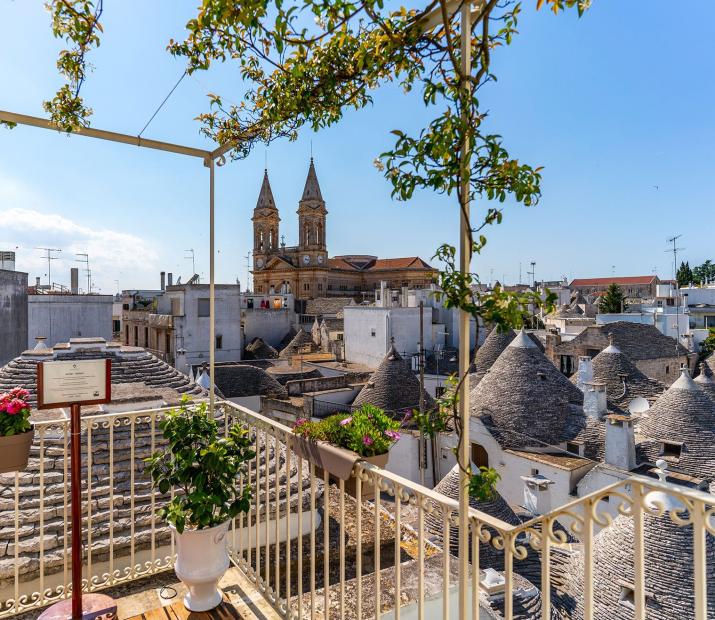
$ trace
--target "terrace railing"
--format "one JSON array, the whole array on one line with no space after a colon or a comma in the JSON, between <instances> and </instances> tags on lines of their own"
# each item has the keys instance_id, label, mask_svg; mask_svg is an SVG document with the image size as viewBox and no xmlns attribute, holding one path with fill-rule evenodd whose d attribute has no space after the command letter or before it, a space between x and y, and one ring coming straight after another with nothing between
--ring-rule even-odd
<instances>
[{"instance_id":1,"label":"terrace railing","mask_svg":"<svg viewBox=\"0 0 715 620\"><path fill-rule=\"evenodd\" d=\"M220 402L217 410L226 431L234 424L246 425L255 441L257 455L249 464L243 482L254 489L251 510L233 520L228 538L231 559L283 618L459 618L458 502L366 462L356 464L349 480L335 479L295 453L292 430L241 406ZM617 610L606 617L647 618L652 607L663 610L670 602L659 590L662 576L671 585L673 568L667 563L676 557L687 586L675 593L681 617L702 620L713 617L713 551L715 496L645 477L630 477L544 515L509 523L471 507L467 570L469 574L468 617L553 618L557 610L565 617L592 619L604 616L603 605L615 605ZM85 590L94 591L141 579L174 567L175 545L170 529L156 516L156 509L168 498L153 490L144 472L144 458L164 445L157 426L167 409L96 415L82 419ZM70 595L70 555L68 551L68 421L36 422L36 435L29 467L24 473L0 475L0 619L40 608ZM609 531L618 533L619 575L607 574L602 546ZM654 562L653 545L665 546L659 562Z\"/></svg>"}]
</instances>

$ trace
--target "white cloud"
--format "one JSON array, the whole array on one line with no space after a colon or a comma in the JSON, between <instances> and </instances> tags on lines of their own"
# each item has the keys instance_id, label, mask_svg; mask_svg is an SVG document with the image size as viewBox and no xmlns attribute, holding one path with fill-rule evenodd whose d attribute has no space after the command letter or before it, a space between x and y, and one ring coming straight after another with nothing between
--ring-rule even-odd
<instances>
[{"instance_id":1,"label":"white cloud","mask_svg":"<svg viewBox=\"0 0 715 620\"><path fill-rule=\"evenodd\" d=\"M120 280L120 284L128 288L134 282L144 279L147 272L156 272L159 259L155 246L134 234L71 219L55 211L66 211L42 198L30 189L10 179L0 177L0 249L14 249L17 254L17 269L29 272L33 283L35 276L42 276L46 282L47 262L41 258L42 252L34 248L43 247L62 248L57 260L52 262L52 280L59 283L68 284L70 267L83 267L76 261L78 253L88 253L95 286L108 293L116 290L115 280ZM102 220L111 218L111 212L100 216ZM80 274L80 285L85 282Z\"/></svg>"}]
</instances>

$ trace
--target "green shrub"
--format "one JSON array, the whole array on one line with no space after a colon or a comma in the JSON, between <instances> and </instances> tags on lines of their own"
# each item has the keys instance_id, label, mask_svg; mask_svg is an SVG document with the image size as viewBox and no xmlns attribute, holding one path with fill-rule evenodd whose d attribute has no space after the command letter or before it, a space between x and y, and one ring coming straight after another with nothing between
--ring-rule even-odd
<instances>
[{"instance_id":1,"label":"green shrub","mask_svg":"<svg viewBox=\"0 0 715 620\"><path fill-rule=\"evenodd\" d=\"M171 412L158 424L169 444L166 450L158 452L146 459L148 473L152 479L153 486L163 494L169 493L172 488L176 491L174 498L157 513L176 528L177 532L182 533L186 527L194 529L204 529L216 526L249 510L252 495L250 485L239 483L239 475L246 471L245 463L256 455L250 448L252 442L246 429L238 424L231 425L227 437L222 436L220 424L209 413L205 402L189 409L189 398L184 398L179 408Z\"/></svg>"},{"instance_id":2,"label":"green shrub","mask_svg":"<svg viewBox=\"0 0 715 620\"><path fill-rule=\"evenodd\" d=\"M342 413L333 415L319 421L310 421L302 418L297 421L293 431L304 438L316 441L325 441L340 447L351 450L364 457L368 457L387 453L390 448L400 437L399 431L400 423L389 416L381 409L370 405L364 405L351 413Z\"/></svg>"}]
</instances>

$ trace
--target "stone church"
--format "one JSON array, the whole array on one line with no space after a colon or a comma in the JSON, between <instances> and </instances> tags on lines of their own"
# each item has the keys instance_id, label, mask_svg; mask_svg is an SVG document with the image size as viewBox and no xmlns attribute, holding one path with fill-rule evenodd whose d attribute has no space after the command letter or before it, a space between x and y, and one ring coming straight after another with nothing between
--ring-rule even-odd
<instances>
[{"instance_id":1,"label":"stone church","mask_svg":"<svg viewBox=\"0 0 715 620\"><path fill-rule=\"evenodd\" d=\"M254 231L253 272L255 292L268 294L293 293L297 299L309 299L331 296L361 296L380 287L383 280L388 288L421 288L429 286L436 278L437 270L418 257L382 259L371 255L348 255L329 257L326 239L326 204L323 199L314 164L311 157L307 178L297 211L299 227L298 245L286 246L280 233L280 218L266 170L252 219Z\"/></svg>"}]
</instances>

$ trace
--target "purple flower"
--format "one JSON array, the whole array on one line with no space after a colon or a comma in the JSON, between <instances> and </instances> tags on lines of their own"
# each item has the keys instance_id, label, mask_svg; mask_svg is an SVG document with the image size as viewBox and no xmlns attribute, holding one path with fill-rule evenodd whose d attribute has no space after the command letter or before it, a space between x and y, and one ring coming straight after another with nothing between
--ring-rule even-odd
<instances>
[{"instance_id":1,"label":"purple flower","mask_svg":"<svg viewBox=\"0 0 715 620\"><path fill-rule=\"evenodd\" d=\"M342 426L345 426L352 422L353 417L348 417L340 421L340 425Z\"/></svg>"},{"instance_id":2,"label":"purple flower","mask_svg":"<svg viewBox=\"0 0 715 620\"><path fill-rule=\"evenodd\" d=\"M388 430L384 432L385 436L393 441L396 441L400 439L400 433L390 430Z\"/></svg>"},{"instance_id":3,"label":"purple flower","mask_svg":"<svg viewBox=\"0 0 715 620\"><path fill-rule=\"evenodd\" d=\"M366 446L370 446L374 444L374 440L370 437L366 435L364 436L363 437L363 444Z\"/></svg>"},{"instance_id":4,"label":"purple flower","mask_svg":"<svg viewBox=\"0 0 715 620\"><path fill-rule=\"evenodd\" d=\"M408 409L406 410L405 411L403 421L407 421L411 419L413 415L412 410Z\"/></svg>"},{"instance_id":5,"label":"purple flower","mask_svg":"<svg viewBox=\"0 0 715 620\"><path fill-rule=\"evenodd\" d=\"M300 426L308 422L308 420L304 418L300 418L296 420L296 422L295 427Z\"/></svg>"}]
</instances>

